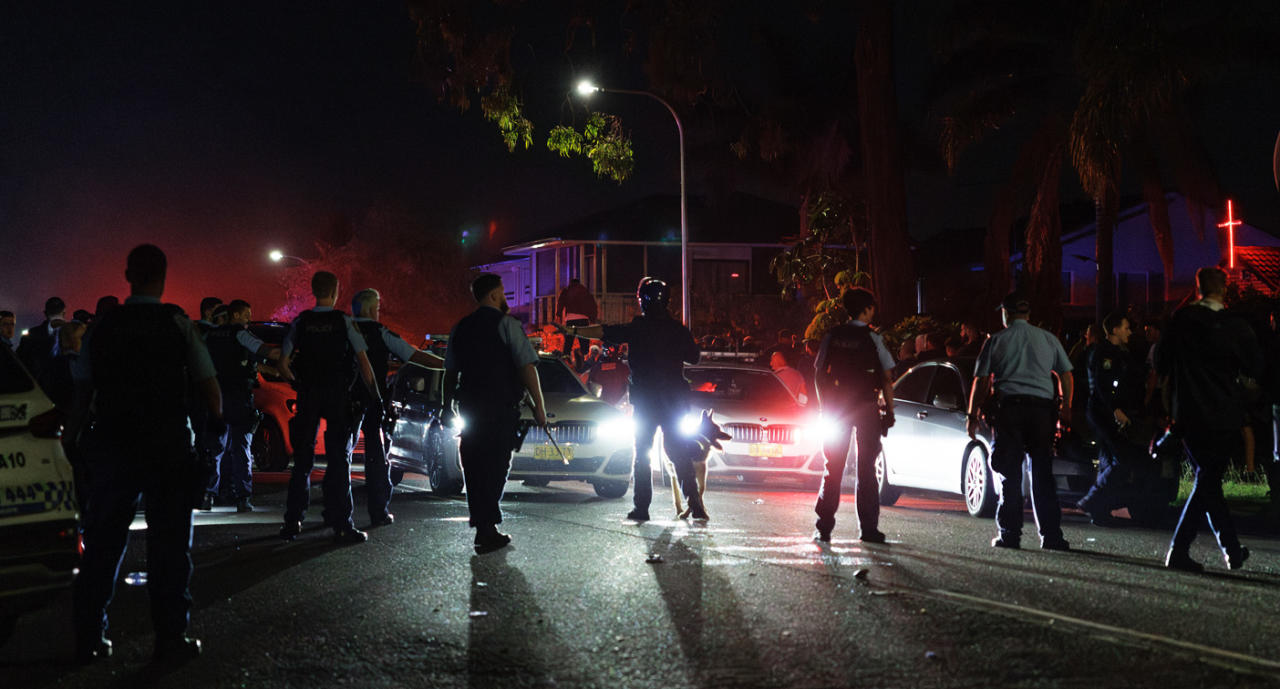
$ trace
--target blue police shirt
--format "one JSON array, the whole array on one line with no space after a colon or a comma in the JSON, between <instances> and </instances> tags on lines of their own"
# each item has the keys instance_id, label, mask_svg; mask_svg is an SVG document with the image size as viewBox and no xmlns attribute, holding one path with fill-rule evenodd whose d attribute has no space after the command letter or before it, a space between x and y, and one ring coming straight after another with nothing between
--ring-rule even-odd
<instances>
[{"instance_id":1,"label":"blue police shirt","mask_svg":"<svg viewBox=\"0 0 1280 689\"><path fill-rule=\"evenodd\" d=\"M1051 333L1019 318L1011 320L1005 329L990 336L980 352L976 364L975 377L980 378L995 374L995 393L1003 395L1023 395L1050 400L1055 397L1055 388L1051 372L1063 374L1074 370L1060 341Z\"/></svg>"},{"instance_id":2,"label":"blue police shirt","mask_svg":"<svg viewBox=\"0 0 1280 689\"><path fill-rule=\"evenodd\" d=\"M368 347L363 337L356 329L350 316L344 314L343 318L346 325L347 337L354 351L358 353L367 351ZM294 342L298 318L294 318L281 346L281 358L286 359L291 356L294 348ZM319 313L334 311L334 306L315 306L308 310Z\"/></svg>"},{"instance_id":3,"label":"blue police shirt","mask_svg":"<svg viewBox=\"0 0 1280 689\"><path fill-rule=\"evenodd\" d=\"M185 315L175 315L175 321L181 330L186 345L186 359L190 380L197 381L216 377L216 370L200 335L192 322ZM91 359L90 355L93 330L91 327L86 333L81 348L81 355L75 358L71 366L72 379L77 382L88 382L92 379ZM161 299L155 297L139 296L130 296L125 299L124 304L162 304Z\"/></svg>"},{"instance_id":4,"label":"blue police shirt","mask_svg":"<svg viewBox=\"0 0 1280 689\"><path fill-rule=\"evenodd\" d=\"M520 324L514 317L506 316L500 320L498 333L501 340L508 349L517 368L530 364L537 364L539 358L529 339L524 333ZM445 368L454 370L458 368L457 356L452 344L446 349L445 362ZM489 306L482 306L479 308L494 308Z\"/></svg>"},{"instance_id":5,"label":"blue police shirt","mask_svg":"<svg viewBox=\"0 0 1280 689\"><path fill-rule=\"evenodd\" d=\"M393 356L403 362L408 362L411 358L418 350L403 339L393 333L385 326L380 325L379 330L383 342ZM356 323L369 322L374 322L370 318L356 317L352 320Z\"/></svg>"}]
</instances>

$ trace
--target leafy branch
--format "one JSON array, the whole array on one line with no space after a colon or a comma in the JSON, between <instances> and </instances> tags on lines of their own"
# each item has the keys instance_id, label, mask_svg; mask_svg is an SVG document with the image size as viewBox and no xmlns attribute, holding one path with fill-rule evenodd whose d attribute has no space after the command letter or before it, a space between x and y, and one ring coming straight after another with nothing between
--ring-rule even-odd
<instances>
[{"instance_id":1,"label":"leafy branch","mask_svg":"<svg viewBox=\"0 0 1280 689\"><path fill-rule=\"evenodd\" d=\"M548 133L547 148L567 158L576 155L585 155L591 162L595 173L599 176L608 178L620 184L629 178L634 169L634 152L630 135L623 130L620 119L616 116L598 112L591 112L581 133L566 124L555 127Z\"/></svg>"}]
</instances>

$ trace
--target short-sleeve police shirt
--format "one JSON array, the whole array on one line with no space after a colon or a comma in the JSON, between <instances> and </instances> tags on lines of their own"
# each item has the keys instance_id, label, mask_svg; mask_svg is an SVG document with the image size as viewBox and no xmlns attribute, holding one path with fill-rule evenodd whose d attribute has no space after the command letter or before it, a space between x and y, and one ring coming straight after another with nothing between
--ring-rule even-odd
<instances>
[{"instance_id":1,"label":"short-sleeve police shirt","mask_svg":"<svg viewBox=\"0 0 1280 689\"><path fill-rule=\"evenodd\" d=\"M511 354L513 361L518 368L530 364L537 364L539 358L528 337L524 334L520 322L513 317L507 316L500 320L498 330L499 337L506 346ZM457 356L454 348L451 346L446 349L444 368L454 370L458 368ZM486 305L480 308L493 308Z\"/></svg>"},{"instance_id":2,"label":"short-sleeve police shirt","mask_svg":"<svg viewBox=\"0 0 1280 689\"><path fill-rule=\"evenodd\" d=\"M1052 333L1030 324L1024 319L1013 319L1004 330L994 334L987 340L978 357L974 376L980 378L995 374L995 392L1002 395L1022 395L1051 400L1056 394L1051 372L1062 374L1072 371L1072 365L1061 343Z\"/></svg>"},{"instance_id":3,"label":"short-sleeve police shirt","mask_svg":"<svg viewBox=\"0 0 1280 689\"><path fill-rule=\"evenodd\" d=\"M347 331L347 338L352 347L352 351L357 353L367 351L368 346L363 337L357 330L350 316L344 314L344 320ZM287 360L291 355L294 349L298 318L295 318L291 323L290 327L281 345L281 358ZM333 311L335 307L327 306L315 306L308 310L319 313Z\"/></svg>"}]
</instances>

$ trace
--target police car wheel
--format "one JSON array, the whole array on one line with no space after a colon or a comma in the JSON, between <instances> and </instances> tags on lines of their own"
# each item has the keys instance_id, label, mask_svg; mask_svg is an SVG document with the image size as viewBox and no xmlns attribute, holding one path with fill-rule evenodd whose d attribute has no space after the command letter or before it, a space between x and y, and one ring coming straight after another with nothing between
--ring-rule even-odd
<instances>
[{"instance_id":1,"label":"police car wheel","mask_svg":"<svg viewBox=\"0 0 1280 689\"><path fill-rule=\"evenodd\" d=\"M883 450L877 455L875 465L875 473L878 495L880 504L886 506L890 506L896 503L901 494L901 490L888 482L886 460Z\"/></svg>"},{"instance_id":2,"label":"police car wheel","mask_svg":"<svg viewBox=\"0 0 1280 689\"><path fill-rule=\"evenodd\" d=\"M262 421L252 439L251 448L256 468L262 471L283 471L288 467L289 457L286 451L283 437L279 428L271 418L267 418Z\"/></svg>"},{"instance_id":3,"label":"police car wheel","mask_svg":"<svg viewBox=\"0 0 1280 689\"><path fill-rule=\"evenodd\" d=\"M629 487L629 482L625 481L597 481L593 483L593 487L598 496L603 498L610 499L620 498L625 495Z\"/></svg>"},{"instance_id":4,"label":"police car wheel","mask_svg":"<svg viewBox=\"0 0 1280 689\"><path fill-rule=\"evenodd\" d=\"M998 497L995 490L993 478L988 465L987 453L981 445L973 445L966 451L962 469L962 489L967 510L971 516L985 518L993 516L997 507Z\"/></svg>"}]
</instances>

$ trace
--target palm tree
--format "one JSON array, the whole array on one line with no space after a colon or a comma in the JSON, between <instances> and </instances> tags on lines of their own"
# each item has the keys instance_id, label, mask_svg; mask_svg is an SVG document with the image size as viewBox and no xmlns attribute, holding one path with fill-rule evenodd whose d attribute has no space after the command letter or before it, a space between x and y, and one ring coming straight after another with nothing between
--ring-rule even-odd
<instances>
[{"instance_id":1,"label":"palm tree","mask_svg":"<svg viewBox=\"0 0 1280 689\"><path fill-rule=\"evenodd\" d=\"M1149 207L1153 233L1164 268L1166 287L1173 270L1173 244L1163 180L1169 172L1186 197L1193 226L1203 236L1203 208L1219 206L1221 193L1191 122L1186 98L1193 87L1225 69L1231 56L1239 54L1225 38L1240 28L1232 6L1187 0L1154 0L1029 3L980 0L956 6L954 14L942 24L942 62L934 102L941 119L941 149L948 166L954 170L962 152L995 130L1004 128L1023 133L1010 179L997 193L989 223L986 250L990 298L1011 287L1008 264L1009 236L1015 219L1029 208L1027 228L1027 282L1038 310L1052 324L1060 322L1061 219L1058 211L1062 164L1069 158L1084 192L1095 201L1097 226L1097 317L1115 308L1112 240L1125 162L1132 166Z\"/></svg>"}]
</instances>

